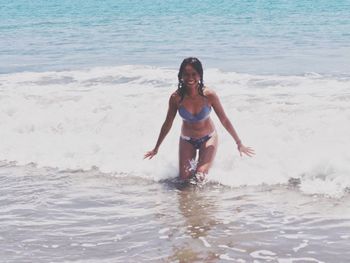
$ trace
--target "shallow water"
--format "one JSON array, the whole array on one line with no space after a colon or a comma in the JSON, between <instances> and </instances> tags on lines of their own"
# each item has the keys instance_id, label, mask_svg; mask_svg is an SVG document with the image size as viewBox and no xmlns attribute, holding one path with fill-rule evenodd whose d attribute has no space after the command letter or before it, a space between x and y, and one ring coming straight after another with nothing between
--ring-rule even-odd
<instances>
[{"instance_id":1,"label":"shallow water","mask_svg":"<svg viewBox=\"0 0 350 263\"><path fill-rule=\"evenodd\" d=\"M210 182L201 189L193 187L179 188L170 179L158 182L125 175L111 174L103 174L97 170L85 171L62 171L46 168L38 168L33 165L17 166L3 164L0 170L0 209L1 229L0 242L1 250L0 255L4 262L101 262L297 262L346 262L350 256L350 217L349 194L338 200L316 195L304 195L291 185L283 185L231 188Z\"/></svg>"}]
</instances>

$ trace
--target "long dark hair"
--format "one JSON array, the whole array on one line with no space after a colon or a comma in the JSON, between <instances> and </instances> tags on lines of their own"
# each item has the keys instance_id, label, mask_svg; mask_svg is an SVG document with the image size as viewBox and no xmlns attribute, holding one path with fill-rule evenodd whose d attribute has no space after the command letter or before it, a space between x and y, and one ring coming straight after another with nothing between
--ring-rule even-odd
<instances>
[{"instance_id":1,"label":"long dark hair","mask_svg":"<svg viewBox=\"0 0 350 263\"><path fill-rule=\"evenodd\" d=\"M203 68L201 63L198 58L192 57L187 57L189 58L185 58L181 64L178 75L178 87L177 92L181 97L181 101L182 101L186 92L186 88L184 83L182 79L182 76L187 65L191 65L198 73L200 76L200 82L198 86L198 93L202 96L204 96L203 89L204 89L203 76Z\"/></svg>"}]
</instances>

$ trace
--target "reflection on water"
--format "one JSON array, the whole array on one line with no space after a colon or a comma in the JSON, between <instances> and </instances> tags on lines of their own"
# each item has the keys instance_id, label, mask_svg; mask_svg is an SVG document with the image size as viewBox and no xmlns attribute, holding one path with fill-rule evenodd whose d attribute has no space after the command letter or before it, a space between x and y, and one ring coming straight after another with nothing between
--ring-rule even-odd
<instances>
[{"instance_id":1,"label":"reflection on water","mask_svg":"<svg viewBox=\"0 0 350 263\"><path fill-rule=\"evenodd\" d=\"M209 198L205 194L202 190L194 187L178 192L178 206L181 213L184 216L189 235L193 238L205 237L210 229L218 223L215 218L215 214L217 209L216 204L216 200Z\"/></svg>"},{"instance_id":2,"label":"reflection on water","mask_svg":"<svg viewBox=\"0 0 350 263\"><path fill-rule=\"evenodd\" d=\"M183 236L178 239L183 240L179 245L177 242L173 249L173 255L169 256L169 260L174 260L180 262L192 262L211 261L217 259L218 255L210 249L212 245L208 241L206 237L210 235L210 231L216 227L220 222L217 220L216 215L218 209L216 197L209 196L205 186L204 188L199 188L195 186L186 186L177 192L178 209L184 220L182 226L185 230L185 232Z\"/></svg>"}]
</instances>

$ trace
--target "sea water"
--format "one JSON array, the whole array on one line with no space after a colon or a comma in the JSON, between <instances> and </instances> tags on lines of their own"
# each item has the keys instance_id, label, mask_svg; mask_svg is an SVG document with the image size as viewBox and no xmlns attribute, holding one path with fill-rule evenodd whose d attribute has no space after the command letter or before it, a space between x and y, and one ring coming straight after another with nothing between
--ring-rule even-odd
<instances>
[{"instance_id":1,"label":"sea water","mask_svg":"<svg viewBox=\"0 0 350 263\"><path fill-rule=\"evenodd\" d=\"M217 1L204 0L200 1L176 0L106 0L102 1L90 0L35 1L19 0L13 1L1 0L0 7L0 62L0 72L39 71L79 68L88 68L96 66L125 65L135 64L163 66L175 68L185 56L197 56L204 61L206 67L213 67L237 72L299 74L309 72L341 74L349 72L350 48L350 0L330 1L325 0L315 1L300 0L294 1L233 1L229 0Z\"/></svg>"},{"instance_id":2,"label":"sea water","mask_svg":"<svg viewBox=\"0 0 350 263\"><path fill-rule=\"evenodd\" d=\"M350 1L33 1L2 1L0 5L0 176L1 209L0 256L6 262L265 262L345 262L349 259L350 219L349 193L350 185L350 73ZM145 152L153 147L166 114L169 95L176 89L179 63L187 56L197 56L204 64L204 83L217 92L226 111L244 144L253 147L257 153L254 158L240 157L233 140L221 125L213 111L212 115L219 137L219 149L206 186L201 189L179 187L173 180L178 174L178 142L182 120L177 116L157 155L150 161L142 159Z\"/></svg>"}]
</instances>

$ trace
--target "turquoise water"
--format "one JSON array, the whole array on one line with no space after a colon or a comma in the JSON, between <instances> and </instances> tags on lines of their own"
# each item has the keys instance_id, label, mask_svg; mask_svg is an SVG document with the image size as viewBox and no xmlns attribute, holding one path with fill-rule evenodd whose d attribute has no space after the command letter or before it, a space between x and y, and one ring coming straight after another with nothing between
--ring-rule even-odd
<instances>
[{"instance_id":1,"label":"turquoise water","mask_svg":"<svg viewBox=\"0 0 350 263\"><path fill-rule=\"evenodd\" d=\"M0 0L0 73L88 68L99 66L110 66L136 64L162 66L175 68L185 56L196 56L201 58L207 67L215 67L230 71L254 73L301 74L309 72L332 74L348 74L350 66L350 1L212 1L208 0L200 1L149 0L89 1L76 0L72 1L18 1Z\"/></svg>"}]
</instances>

